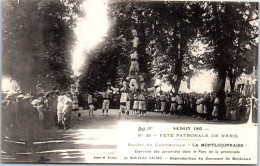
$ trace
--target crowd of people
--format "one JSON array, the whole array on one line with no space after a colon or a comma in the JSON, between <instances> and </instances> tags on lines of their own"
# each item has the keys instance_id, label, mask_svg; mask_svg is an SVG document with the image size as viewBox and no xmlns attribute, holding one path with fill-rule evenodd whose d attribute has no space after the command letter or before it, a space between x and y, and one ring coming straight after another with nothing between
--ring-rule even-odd
<instances>
[{"instance_id":1,"label":"crowd of people","mask_svg":"<svg viewBox=\"0 0 260 166\"><path fill-rule=\"evenodd\" d=\"M236 91L232 93L228 92L225 94L224 103L220 101L221 99L217 93L206 93L201 94L197 93L180 93L166 92L150 93L147 91L137 91L134 93L127 92L126 89L121 89L110 87L101 92L95 92L87 94L81 93L62 93L58 90L48 92L45 94L32 95L19 93L11 95L2 94L2 126L3 136L10 129L14 128L23 129L29 138L36 125L44 129L49 129L55 127L65 130L69 128L72 111L76 111L78 116L78 120L82 120L81 117L82 110L89 110L89 116L93 115L95 110L102 109L101 115L109 116L109 109L119 109L119 116L128 116L131 114L135 116L146 116L147 111L159 112L162 114L166 114L176 116L190 116L194 118L199 119L218 121L219 119L226 120L232 120L244 122L248 120L250 112L251 111L254 123L257 123L257 99L247 97Z\"/></svg>"},{"instance_id":2,"label":"crowd of people","mask_svg":"<svg viewBox=\"0 0 260 166\"><path fill-rule=\"evenodd\" d=\"M194 93L196 92L188 93L182 93L176 94L172 92L163 92L161 91L157 93L146 93L138 92L131 94L132 93L127 93L125 105L126 107L119 112L123 115L129 115L130 111L133 114L140 116L146 116L146 111L150 111L159 112L163 114L182 116L190 116L194 118L208 120L218 121L219 119L246 122L249 117L250 110L253 109L253 118L257 118L257 99L255 98L247 97L239 92L238 91L230 92L226 92L224 99L224 103L221 104L221 99L218 93ZM105 109L108 113L108 107L115 109L121 108L122 104L120 101L122 97L118 92L114 93L110 92L110 95L105 95L108 97L103 97L99 92L93 93L96 102L95 107L104 109L103 110L102 116ZM102 103L103 98L106 103L106 109L103 102ZM110 100L110 106L107 104ZM87 104L86 107L87 110Z\"/></svg>"},{"instance_id":3,"label":"crowd of people","mask_svg":"<svg viewBox=\"0 0 260 166\"><path fill-rule=\"evenodd\" d=\"M60 129L65 129L69 128L71 114L74 109L78 111L78 117L80 121L81 114L80 109L74 107L73 102L76 96L69 93L61 93L57 90L51 91L44 94L33 95L20 93L9 95L2 93L2 139L7 138L10 136L15 137L15 134L20 133L25 137L25 143L31 145L33 141L32 140L36 134L37 130L43 130L50 129L54 127L58 127Z\"/></svg>"}]
</instances>

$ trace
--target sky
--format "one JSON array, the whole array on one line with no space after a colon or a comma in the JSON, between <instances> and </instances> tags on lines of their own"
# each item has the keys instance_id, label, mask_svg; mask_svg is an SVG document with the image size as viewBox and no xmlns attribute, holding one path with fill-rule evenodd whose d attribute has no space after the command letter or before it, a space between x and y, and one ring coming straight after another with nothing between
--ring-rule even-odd
<instances>
[{"instance_id":1,"label":"sky","mask_svg":"<svg viewBox=\"0 0 260 166\"><path fill-rule=\"evenodd\" d=\"M19 87L17 83L18 82L16 82L9 77L2 76L2 84L1 82L2 87L2 91L10 93L15 93L15 90L19 89Z\"/></svg>"},{"instance_id":2,"label":"sky","mask_svg":"<svg viewBox=\"0 0 260 166\"><path fill-rule=\"evenodd\" d=\"M190 82L190 88L191 89L187 88L187 83L186 81L182 81L180 87L179 91L183 92L187 92L187 93L191 92L204 93L205 91L208 92L212 92L213 90L213 82L216 77L216 76L213 72L213 70L200 70L198 75L193 77ZM162 83L158 80L157 82L156 80L156 85L161 85L161 90L166 91L166 92L171 90L173 88L170 86Z\"/></svg>"},{"instance_id":3,"label":"sky","mask_svg":"<svg viewBox=\"0 0 260 166\"><path fill-rule=\"evenodd\" d=\"M108 1L106 0L88 0L83 3L83 9L85 13L84 17L78 19L76 27L74 30L76 36L76 40L75 47L72 52L72 68L74 75L74 76L78 76L81 74L80 69L84 66L82 65L87 65L86 62L91 50L95 49L96 46L103 41L107 34L107 33L109 26L109 22L107 13L108 11Z\"/></svg>"}]
</instances>

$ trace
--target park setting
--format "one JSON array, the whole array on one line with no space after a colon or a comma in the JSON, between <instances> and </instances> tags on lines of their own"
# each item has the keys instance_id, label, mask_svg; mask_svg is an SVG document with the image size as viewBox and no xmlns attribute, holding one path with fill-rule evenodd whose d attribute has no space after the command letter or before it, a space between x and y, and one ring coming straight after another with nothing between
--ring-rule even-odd
<instances>
[{"instance_id":1,"label":"park setting","mask_svg":"<svg viewBox=\"0 0 260 166\"><path fill-rule=\"evenodd\" d=\"M119 123L124 122L136 124L140 123L157 124L161 123L182 124L198 124L220 126L226 125L231 126L243 125L258 126L258 37L259 13L258 2L192 1L185 2L173 1L84 0L2 0L2 76L1 111L2 115L1 124L1 154L2 162L37 163L93 163L87 159L88 154L116 155L117 145L117 131Z\"/></svg>"}]
</instances>

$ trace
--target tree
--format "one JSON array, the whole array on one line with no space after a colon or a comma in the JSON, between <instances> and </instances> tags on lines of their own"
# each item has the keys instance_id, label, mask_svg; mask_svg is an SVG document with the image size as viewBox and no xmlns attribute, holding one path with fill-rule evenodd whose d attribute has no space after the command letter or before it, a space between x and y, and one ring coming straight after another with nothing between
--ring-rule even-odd
<instances>
[{"instance_id":1,"label":"tree","mask_svg":"<svg viewBox=\"0 0 260 166\"><path fill-rule=\"evenodd\" d=\"M8 76L17 81L22 90L26 92L35 92L36 85L40 85L46 90L50 90L54 84L59 84L61 89L65 89L70 81L69 56L73 41L73 33L72 29L74 25L76 15L80 13L76 10L81 0L67 1L25 0L16 1L12 0L3 2L3 74Z\"/></svg>"},{"instance_id":2,"label":"tree","mask_svg":"<svg viewBox=\"0 0 260 166\"><path fill-rule=\"evenodd\" d=\"M245 56L247 51L251 49L253 45L256 45L255 39L257 36L258 29L254 22L258 19L258 12L255 3L247 3L243 2L239 3L217 2L212 2L203 4L206 12L202 14L204 26L203 35L208 37L210 46L214 47L213 55L209 56L205 56L205 60L206 64L211 64L211 66L218 74L218 86L217 90L220 94L224 94L224 92L226 77L229 77L231 86L231 90L233 91L235 83L236 78L240 76L242 73L246 72L246 68L250 65L247 61Z\"/></svg>"},{"instance_id":3,"label":"tree","mask_svg":"<svg viewBox=\"0 0 260 166\"><path fill-rule=\"evenodd\" d=\"M21 88L26 91L34 91L36 87L31 85L36 85L37 81L37 73L40 73L41 71L48 70L44 64L47 60L41 56L44 51L44 48L42 44L43 38L41 31L42 29L42 25L39 20L38 9L37 5L39 1L20 1L19 5L16 1L4 1L3 4L3 40L2 38L3 46L3 75L9 75L12 79L16 80Z\"/></svg>"},{"instance_id":4,"label":"tree","mask_svg":"<svg viewBox=\"0 0 260 166\"><path fill-rule=\"evenodd\" d=\"M176 92L180 86L181 80L186 80L192 77L195 73L195 69L198 65L196 56L191 56L191 50L188 46L195 40L198 29L198 24L201 24L200 19L195 17L200 6L196 3L170 3L160 2L156 3L134 2L117 2L111 4L111 17L115 20L111 31L106 44L102 47L108 47L108 52L113 53L115 58L115 60L110 68L116 68L117 82L118 83L128 74L129 62L132 46L132 38L131 29L137 29L139 38L140 39L138 47L140 70L146 77L146 83L149 85L153 84L152 78L157 79L162 79L166 82L174 86ZM105 80L109 78L104 77ZM85 77L89 77L86 74Z\"/></svg>"},{"instance_id":5,"label":"tree","mask_svg":"<svg viewBox=\"0 0 260 166\"><path fill-rule=\"evenodd\" d=\"M87 65L83 68L82 73L82 74L79 79L80 79L81 90L84 91L92 92L97 91L102 91L104 86L105 87L108 80L110 80L114 82L116 81L117 75L114 74L118 72L117 71L118 67L117 66L119 60L123 63L122 59L118 59L116 55L117 55L116 52L101 50L90 52L92 53L88 55L88 60Z\"/></svg>"},{"instance_id":6,"label":"tree","mask_svg":"<svg viewBox=\"0 0 260 166\"><path fill-rule=\"evenodd\" d=\"M100 43L96 48L96 49L86 55L85 65L82 70L82 74L80 77L80 83L83 89L81 90L100 90L105 86L107 81L110 80L115 84L120 84L124 78L128 75L129 67L130 65L129 60L131 52L131 30L134 24L133 10L133 6L128 3L122 2L117 3L111 3L110 6L111 10L110 11L111 26L107 33L108 35L104 40L104 42Z\"/></svg>"},{"instance_id":7,"label":"tree","mask_svg":"<svg viewBox=\"0 0 260 166\"><path fill-rule=\"evenodd\" d=\"M150 18L151 25L147 29L147 36L149 36L150 43L147 48L147 53L151 55L153 59L151 65L152 63L152 70L151 70L154 75L154 79L161 79L165 82L168 83L174 87L175 92L178 92L182 80L189 80L196 72L195 68L199 65L196 57L191 54L190 46L193 41L198 37L199 24L201 24L201 20L195 16L200 12L198 3L180 3L166 2L168 3L154 4L153 9L147 14Z\"/></svg>"},{"instance_id":8,"label":"tree","mask_svg":"<svg viewBox=\"0 0 260 166\"><path fill-rule=\"evenodd\" d=\"M249 4L245 3L239 6L240 8L235 11L237 16L236 25L236 26L233 31L236 34L232 42L233 46L229 49L232 49L230 64L229 69L228 67L227 75L230 81L231 92L233 92L236 80L241 74L246 73L253 73L252 66L254 63L251 61L250 63L250 57L255 57L257 53L252 51L250 51L256 48L257 44L254 40L258 37L258 28L257 24L258 16L258 10L256 10L256 8L255 4L253 4L247 3ZM247 52L251 52L252 54L251 55L247 54Z\"/></svg>"},{"instance_id":9,"label":"tree","mask_svg":"<svg viewBox=\"0 0 260 166\"><path fill-rule=\"evenodd\" d=\"M71 82L71 75L70 62L71 64L70 57L70 51L72 47L75 40L74 37L73 28L75 20L71 17L75 15L68 6L65 1L47 1L43 1L40 5L40 15L42 20L43 26L44 41L43 43L46 50L50 58L48 60L48 65L51 71L49 74L51 84L58 84L61 89L67 89ZM73 3L69 1L68 3ZM74 3L78 1L73 1Z\"/></svg>"}]
</instances>

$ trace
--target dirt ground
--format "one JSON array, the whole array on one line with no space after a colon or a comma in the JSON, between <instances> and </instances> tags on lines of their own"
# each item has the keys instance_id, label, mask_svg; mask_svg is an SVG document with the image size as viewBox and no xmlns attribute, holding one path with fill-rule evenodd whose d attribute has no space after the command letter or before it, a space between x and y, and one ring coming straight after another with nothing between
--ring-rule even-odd
<instances>
[{"instance_id":1,"label":"dirt ground","mask_svg":"<svg viewBox=\"0 0 260 166\"><path fill-rule=\"evenodd\" d=\"M78 163L87 162L86 155L96 153L116 154L117 144L116 140L117 136L117 127L119 122L131 122L136 123L140 122L147 123L172 123L195 124L209 124L224 125L228 123L235 125L238 124L230 121L223 121L213 122L209 120L200 120L187 116L178 116L161 114L158 112L148 112L146 117L143 116L139 117L131 113L129 116L124 116L118 119L118 110L114 109L109 111L109 116L101 116L101 110L94 111L94 116L89 116L87 110L84 110L82 114L82 121L77 121L77 112L72 114L70 129L64 131L64 130L54 127L48 130L39 128L35 128L33 142L33 144L29 145L25 144L25 138L21 131L14 130L13 133L9 133L9 137L2 138L2 162L7 163L11 162L50 163Z\"/></svg>"}]
</instances>

